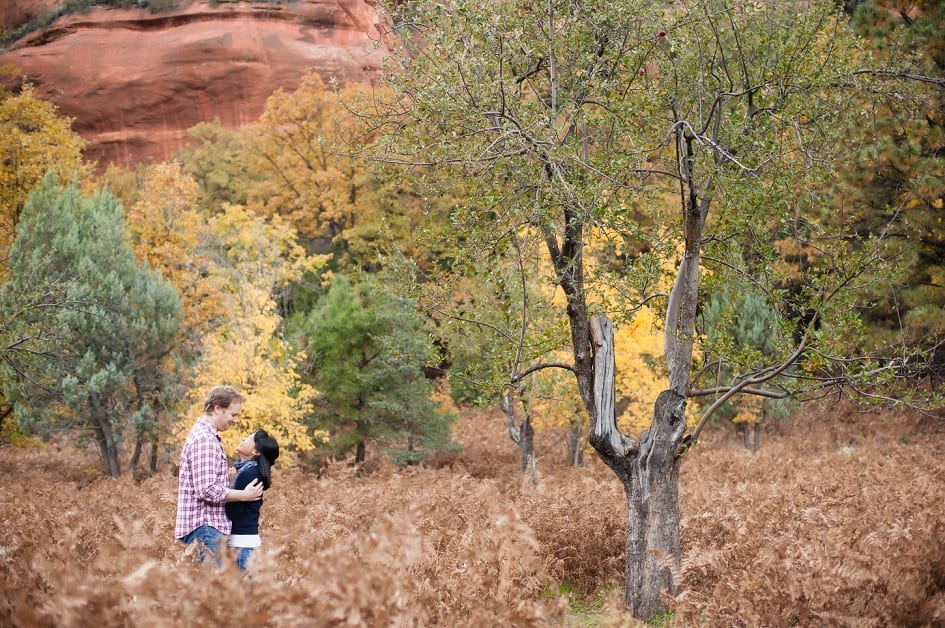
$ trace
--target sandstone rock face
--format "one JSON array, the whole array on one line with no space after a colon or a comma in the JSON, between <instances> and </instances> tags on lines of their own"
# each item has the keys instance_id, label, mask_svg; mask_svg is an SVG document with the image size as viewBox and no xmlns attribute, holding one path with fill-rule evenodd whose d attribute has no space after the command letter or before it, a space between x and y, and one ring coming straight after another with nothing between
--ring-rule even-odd
<instances>
[{"instance_id":1,"label":"sandstone rock face","mask_svg":"<svg viewBox=\"0 0 945 628\"><path fill-rule=\"evenodd\" d=\"M35 87L35 94L58 105L60 113L74 118L73 128L89 143L86 156L104 166L110 163L128 166L150 160L165 161L188 142L187 129L200 122L216 120L233 129L257 119L268 96L278 88L293 89L306 73L316 69L326 81L333 78L341 83L366 82L379 73L387 49L381 42L382 30L373 0L297 0L291 3L196 0L184 6L165 10L97 8L58 19L46 29L23 37L0 55L0 64L11 63L20 68Z\"/></svg>"},{"instance_id":2,"label":"sandstone rock face","mask_svg":"<svg viewBox=\"0 0 945 628\"><path fill-rule=\"evenodd\" d=\"M57 9L64 4L66 0L4 0L0 5L0 34L4 34L8 31L13 31L22 24L30 21L39 16Z\"/></svg>"}]
</instances>

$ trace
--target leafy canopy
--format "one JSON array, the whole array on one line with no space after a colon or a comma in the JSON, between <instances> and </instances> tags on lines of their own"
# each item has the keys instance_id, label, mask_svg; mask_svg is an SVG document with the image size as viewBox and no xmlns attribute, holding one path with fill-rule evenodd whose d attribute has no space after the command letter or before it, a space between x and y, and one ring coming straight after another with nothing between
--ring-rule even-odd
<instances>
[{"instance_id":1,"label":"leafy canopy","mask_svg":"<svg viewBox=\"0 0 945 628\"><path fill-rule=\"evenodd\" d=\"M55 169L69 177L87 175L87 168L81 160L85 142L71 130L71 120L58 115L55 106L34 96L31 86L27 84L19 94L13 95L0 87L0 282L6 278L6 260L15 236L18 222L29 194L39 184L49 169Z\"/></svg>"}]
</instances>

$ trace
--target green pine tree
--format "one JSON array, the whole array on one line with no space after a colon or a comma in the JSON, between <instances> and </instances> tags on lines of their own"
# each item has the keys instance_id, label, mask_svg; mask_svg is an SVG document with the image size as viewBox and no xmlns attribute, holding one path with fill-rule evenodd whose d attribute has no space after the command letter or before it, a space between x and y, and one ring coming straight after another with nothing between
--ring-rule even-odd
<instances>
[{"instance_id":1,"label":"green pine tree","mask_svg":"<svg viewBox=\"0 0 945 628\"><path fill-rule=\"evenodd\" d=\"M923 356L917 363L934 386L945 380L945 325L942 313L945 303L945 230L942 219L945 204L945 2L934 0L880 2L867 0L847 3L855 28L864 35L879 65L908 86L900 98L884 100L873 118L861 125L870 130L856 159L843 174L841 191L847 217L861 233L887 233L887 255L899 261L899 275L892 281L873 282L866 290L863 316L870 329L865 341L915 344L924 347ZM899 70L902 64L909 72Z\"/></svg>"},{"instance_id":2,"label":"green pine tree","mask_svg":"<svg viewBox=\"0 0 945 628\"><path fill-rule=\"evenodd\" d=\"M121 474L120 459L122 441L130 427L139 438L153 430L153 423L160 410L160 399L173 382L164 375L163 360L181 322L182 308L175 290L149 269L140 267L130 249L122 207L105 191L84 200L75 183L61 190L55 175L50 172L26 204L9 260L10 279L0 294L0 310L3 357L0 367L5 395L12 402L18 426L29 432L43 434L59 431L93 432L107 473L114 478Z\"/></svg>"},{"instance_id":3,"label":"green pine tree","mask_svg":"<svg viewBox=\"0 0 945 628\"><path fill-rule=\"evenodd\" d=\"M782 354L794 328L793 321L780 319L768 296L758 287L762 282L744 282L736 284L723 284L716 287L708 298L700 318L700 330L704 339L702 361L707 367L703 379L698 382L701 389L723 386L764 369L772 356ZM730 399L718 408L714 415L715 419L731 420L747 407L757 409L763 416L784 417L797 405L787 396L788 383L775 379L766 386L767 397L761 398L748 396ZM699 397L701 407L708 407L716 396ZM793 376L795 371L791 368L785 376Z\"/></svg>"},{"instance_id":4,"label":"green pine tree","mask_svg":"<svg viewBox=\"0 0 945 628\"><path fill-rule=\"evenodd\" d=\"M317 420L320 428L329 430L336 451L343 452L355 448L358 463L365 459L365 446L372 442L379 452L399 464L417 462L451 446L450 426L452 417L441 412L431 398L435 384L424 375L424 368L433 356L432 342L411 302L385 292L376 278L370 277L356 286L343 277L336 275L329 290L310 313L295 317L292 326L312 361L309 373L320 396Z\"/></svg>"}]
</instances>

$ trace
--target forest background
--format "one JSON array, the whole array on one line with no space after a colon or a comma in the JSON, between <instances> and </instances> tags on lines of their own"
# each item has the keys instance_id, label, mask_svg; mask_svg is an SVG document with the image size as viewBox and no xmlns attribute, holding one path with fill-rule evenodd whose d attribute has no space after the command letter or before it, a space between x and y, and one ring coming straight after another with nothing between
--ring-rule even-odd
<instances>
[{"instance_id":1,"label":"forest background","mask_svg":"<svg viewBox=\"0 0 945 628\"><path fill-rule=\"evenodd\" d=\"M553 356L568 344L566 329L551 314L561 299L547 279L554 269L537 258L525 273L515 256L492 250L475 272L444 285L438 272L461 265L458 211L476 191L429 173L359 159L371 120L349 104L365 98L358 87L335 90L312 75L295 91L274 93L258 123L237 131L206 123L193 129L194 146L170 162L95 174L68 122L29 91L1 96L3 214L3 455L19 485L37 492L6 507L11 529L44 525L51 543L15 534L3 552L28 570L5 569L6 618L18 623L80 624L95 615L114 623L174 623L191 614L225 619L244 609L258 623L292 624L303 612L357 624L375 617L382 623L558 623L583 614L625 621L614 595L623 548L618 486L585 451L588 426L567 378L545 369L523 384L508 381L514 354L519 318L510 298L522 277L540 315L531 327L533 355ZM694 448L682 495L685 592L664 621L764 624L924 624L942 620L941 516L934 512L940 424L910 413L859 415L837 400L801 413L797 399L747 400L729 402L715 411L716 432ZM935 412L942 365L942 78L904 82L899 101L871 108L869 129L832 183L835 206L819 212L843 216L865 236L897 216L888 269L861 283L850 301L849 354L890 343L909 348L908 380L879 379L851 392L858 403L898 396L923 412ZM240 429L266 428L285 446L281 496L266 497L274 534L267 569L297 586L258 582L276 604L178 606L167 614L181 579L198 578L163 532L174 499L168 473L207 388L224 381L248 393ZM618 422L626 434L643 430L665 379L660 305L644 302L617 328ZM866 2L844 7L877 56L907 53L918 77L942 77L942 4L912 3L897 14ZM701 317L702 352L728 342L746 354L767 352L772 311L742 294L737 318L715 304L736 299L729 284L710 284ZM595 262L618 270L628 258L656 265L657 284L672 277L630 236ZM729 424L757 438L765 424L771 437L742 451L733 445ZM813 258L808 251L780 250L786 266ZM48 499L71 482L79 501ZM241 599L231 574L222 574L220 586ZM622 299L601 280L601 303ZM542 452L561 443L563 465ZM111 506L93 514L83 508L91 499ZM98 570L93 582L82 581L90 563ZM242 434L224 434L230 452ZM504 413L489 413L504 398ZM91 443L101 464L87 457ZM812 387L799 400L820 396Z\"/></svg>"}]
</instances>

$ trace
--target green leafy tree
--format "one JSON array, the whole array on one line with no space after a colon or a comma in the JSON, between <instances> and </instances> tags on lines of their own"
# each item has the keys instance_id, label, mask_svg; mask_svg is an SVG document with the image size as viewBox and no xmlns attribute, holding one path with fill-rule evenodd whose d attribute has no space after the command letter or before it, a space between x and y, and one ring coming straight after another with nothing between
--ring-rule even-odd
<instances>
[{"instance_id":1,"label":"green leafy tree","mask_svg":"<svg viewBox=\"0 0 945 628\"><path fill-rule=\"evenodd\" d=\"M196 355L203 337L214 319L225 315L226 309L220 301L217 286L224 281L213 276L213 267L198 245L207 232L206 222L197 209L195 182L181 172L180 166L175 161L140 168L136 171L126 172L112 166L102 178L111 192L121 199L126 211L130 243L138 260L157 271L176 291L181 300L184 315L175 339L161 369L156 369L150 374L165 381L160 394L153 393L155 415L143 431L139 432L132 458L132 467L138 461L144 445L150 444L150 469L156 472L160 447L168 444L174 417L180 414L181 400L189 387Z\"/></svg>"},{"instance_id":2,"label":"green leafy tree","mask_svg":"<svg viewBox=\"0 0 945 628\"><path fill-rule=\"evenodd\" d=\"M226 128L216 119L212 122L200 123L188 131L195 144L178 152L176 159L187 174L191 175L198 185L198 200L200 207L208 211L213 211L223 202L242 205L246 204L249 189L264 176L254 168L249 138L243 130Z\"/></svg>"},{"instance_id":3,"label":"green leafy tree","mask_svg":"<svg viewBox=\"0 0 945 628\"><path fill-rule=\"evenodd\" d=\"M625 590L631 613L646 618L665 610L663 595L675 593L681 560L677 487L681 457L719 406L738 393L764 393L762 386L785 379L798 361L813 379L788 381L798 388L830 386L864 375L875 385L886 386L897 371L891 365L843 360L837 333L859 328L852 298L864 269L877 262L875 243L838 229L817 219L835 167L850 156L841 124L852 117L852 93L873 88L853 36L832 2L767 3L702 0L662 4L640 1L609 2L554 0L539 4L514 1L474 5L459 1L406 3L393 22L400 38L385 75L394 97L380 106L389 116L375 121L389 131L377 144L376 158L420 168L433 167L465 183L470 196L451 213L453 227L463 238L454 255L472 257L527 227L539 234L563 297L573 360L568 366L590 421L590 443L623 484L628 502ZM701 269L719 276L760 277L779 317L773 350L765 362L724 387L701 387L696 350ZM613 328L606 309L631 317L635 306L654 301L666 261L678 260L672 289L664 302L667 388L656 400L651 425L637 437L622 434L616 425ZM628 303L588 299L609 275L585 273L587 260L610 254L594 244L599 241L643 243L607 267ZM816 263L786 268L779 264L788 246L816 250ZM685 409L690 397L718 395L688 433ZM667 212L667 192L674 196L675 211Z\"/></svg>"},{"instance_id":4,"label":"green leafy tree","mask_svg":"<svg viewBox=\"0 0 945 628\"><path fill-rule=\"evenodd\" d=\"M129 243L122 208L110 194L102 191L89 200L82 197L75 184L60 190L55 174L48 174L26 204L10 257L10 279L0 294L4 352L2 366L4 393L13 405L18 424L25 430L43 433L62 430L93 432L107 474L119 477L121 444L129 427L139 434L150 430L156 413L154 402L166 384L159 375L183 314L176 291L135 259Z\"/></svg>"},{"instance_id":5,"label":"green leafy tree","mask_svg":"<svg viewBox=\"0 0 945 628\"><path fill-rule=\"evenodd\" d=\"M82 174L89 170L82 160L83 140L70 129L71 120L58 115L55 106L34 96L31 85L27 84L17 95L0 87L0 285L6 281L8 258L23 208L29 193L40 183L45 172L52 167L63 172ZM15 427L9 423L12 407L0 397L0 422L3 426L3 433L16 437ZM0 66L0 77L20 77L20 71L11 66Z\"/></svg>"},{"instance_id":6,"label":"green leafy tree","mask_svg":"<svg viewBox=\"0 0 945 628\"><path fill-rule=\"evenodd\" d=\"M883 80L905 80L912 85L905 98L883 100L866 126L870 131L857 157L844 171L840 193L857 229L867 233L892 223L887 241L888 255L897 255L900 270L897 276L869 291L871 306L863 312L870 331L866 343L887 342L902 334L908 342L923 345L926 350L920 361L934 386L945 380L945 318L941 317L945 301L945 227L941 219L945 205L945 4L938 0L897 0L878 2L869 0L854 3L853 24L863 35L878 59ZM897 65L901 58L913 61L907 73Z\"/></svg>"},{"instance_id":7,"label":"green leafy tree","mask_svg":"<svg viewBox=\"0 0 945 628\"><path fill-rule=\"evenodd\" d=\"M487 248L471 258L455 255L457 246L452 237L463 237L462 232L437 232L423 236L436 249L443 249L439 264L425 272L400 272L401 277L411 276L415 278L410 290L431 322L431 329L445 353L443 369L457 398L467 403L494 404L499 398L506 417L505 427L511 440L518 448L521 471L535 471L534 433L535 429L534 387L529 380L549 367L542 360L550 351L567 345L567 330L549 314L554 291L550 270L535 253L537 234L525 232L507 235L497 248Z\"/></svg>"},{"instance_id":8,"label":"green leafy tree","mask_svg":"<svg viewBox=\"0 0 945 628\"><path fill-rule=\"evenodd\" d=\"M329 431L336 450L344 452L354 448L356 462L364 461L368 442L375 444L379 451L399 463L417 462L451 447L450 416L443 413L433 399L434 383L424 375L424 368L434 356L432 342L411 302L384 292L376 278L369 277L356 286L341 276L335 276L328 291L311 312L298 315L293 322L293 330L310 359L310 377L320 395L316 403L316 416L320 427Z\"/></svg>"},{"instance_id":9,"label":"green leafy tree","mask_svg":"<svg viewBox=\"0 0 945 628\"><path fill-rule=\"evenodd\" d=\"M778 314L767 295L757 287L760 281L748 281L735 284L717 286L706 300L699 319L704 341L700 346L703 353L703 361L716 385L723 389L767 363L768 356L777 351L777 341L780 336ZM757 448L757 428L764 417L785 417L793 405L786 389L773 385L765 397L731 398L716 409L715 418L733 420L748 436L748 424L754 429L754 447ZM703 408L715 400L717 395L704 397Z\"/></svg>"}]
</instances>

